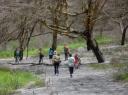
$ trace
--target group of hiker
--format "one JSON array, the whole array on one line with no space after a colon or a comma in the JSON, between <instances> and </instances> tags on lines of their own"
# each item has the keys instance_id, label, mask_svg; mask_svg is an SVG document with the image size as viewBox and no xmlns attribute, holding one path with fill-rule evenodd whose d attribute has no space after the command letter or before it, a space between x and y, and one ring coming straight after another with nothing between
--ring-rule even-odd
<instances>
[{"instance_id":1,"label":"group of hiker","mask_svg":"<svg viewBox=\"0 0 128 95\"><path fill-rule=\"evenodd\" d=\"M70 50L67 45L64 45L64 51L65 61L67 61L67 64L69 68L70 77L72 77L74 70L74 68L78 69L81 62L80 63L80 59L78 55L77 50L74 55L73 57L70 51ZM53 63L54 69L54 73L55 75L59 75L59 68L61 61L60 54L55 51L54 49L50 48L49 49L48 53L49 57L49 61L52 65ZM18 63L23 60L23 48L16 48L16 50L14 52L15 63ZM43 49L39 48L38 57L39 55L39 62L37 63L42 64L43 63L44 53L43 55L42 50Z\"/></svg>"},{"instance_id":2,"label":"group of hiker","mask_svg":"<svg viewBox=\"0 0 128 95\"><path fill-rule=\"evenodd\" d=\"M74 70L75 69L73 68L78 69L81 63L80 58L78 55L77 50L74 55L73 57L68 47L66 46L68 45L64 45L64 49L65 61L67 60L67 64L69 69L70 77L72 78ZM51 47L49 50L49 55L50 63L51 61L54 67L54 73L55 75L59 75L59 66L61 62L60 54L58 53L56 52L58 51L54 51Z\"/></svg>"}]
</instances>

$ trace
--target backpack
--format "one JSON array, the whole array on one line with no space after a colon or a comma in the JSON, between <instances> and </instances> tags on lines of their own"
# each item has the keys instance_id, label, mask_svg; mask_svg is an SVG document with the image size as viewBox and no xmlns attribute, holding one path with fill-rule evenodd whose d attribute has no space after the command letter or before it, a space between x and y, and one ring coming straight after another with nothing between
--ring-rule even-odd
<instances>
[{"instance_id":1,"label":"backpack","mask_svg":"<svg viewBox=\"0 0 128 95\"><path fill-rule=\"evenodd\" d=\"M20 56L20 51L16 51L16 56Z\"/></svg>"},{"instance_id":2,"label":"backpack","mask_svg":"<svg viewBox=\"0 0 128 95\"><path fill-rule=\"evenodd\" d=\"M50 51L49 49L49 55L53 55L54 53L55 52L51 49Z\"/></svg>"},{"instance_id":3,"label":"backpack","mask_svg":"<svg viewBox=\"0 0 128 95\"><path fill-rule=\"evenodd\" d=\"M75 58L71 57L68 59L68 63L69 67L73 67L74 65L74 59Z\"/></svg>"},{"instance_id":4,"label":"backpack","mask_svg":"<svg viewBox=\"0 0 128 95\"><path fill-rule=\"evenodd\" d=\"M56 55L54 55L53 60L55 62L59 62L60 64L61 60L60 62L60 57Z\"/></svg>"}]
</instances>

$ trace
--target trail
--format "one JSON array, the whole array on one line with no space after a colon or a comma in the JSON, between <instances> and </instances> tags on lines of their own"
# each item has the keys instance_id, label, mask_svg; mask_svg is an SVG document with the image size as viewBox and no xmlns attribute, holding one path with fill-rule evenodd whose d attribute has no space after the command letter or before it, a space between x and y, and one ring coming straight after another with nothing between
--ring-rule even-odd
<instances>
[{"instance_id":1,"label":"trail","mask_svg":"<svg viewBox=\"0 0 128 95\"><path fill-rule=\"evenodd\" d=\"M100 71L94 70L90 68L85 65L82 65L79 70L75 70L73 77L74 78L70 78L68 70L69 69L64 66L61 66L60 68L60 72L59 76L55 76L53 72L53 67L50 67L46 66L46 76L45 74L46 81L45 79L46 84L45 87L38 88L26 89L22 89L20 94L14 94L17 95L128 95L128 88L123 85L124 84L118 83L113 81L110 75L110 71ZM42 74L41 77L44 77L44 74Z\"/></svg>"}]
</instances>

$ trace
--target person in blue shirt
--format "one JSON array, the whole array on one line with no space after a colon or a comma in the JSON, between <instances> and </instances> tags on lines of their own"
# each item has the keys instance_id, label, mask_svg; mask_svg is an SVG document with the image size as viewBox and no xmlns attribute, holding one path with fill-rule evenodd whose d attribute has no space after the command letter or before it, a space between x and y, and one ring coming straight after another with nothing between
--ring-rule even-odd
<instances>
[{"instance_id":1,"label":"person in blue shirt","mask_svg":"<svg viewBox=\"0 0 128 95\"><path fill-rule=\"evenodd\" d=\"M50 63L52 64L52 60L54 53L54 49L50 48L49 49L49 53L48 51Z\"/></svg>"}]
</instances>

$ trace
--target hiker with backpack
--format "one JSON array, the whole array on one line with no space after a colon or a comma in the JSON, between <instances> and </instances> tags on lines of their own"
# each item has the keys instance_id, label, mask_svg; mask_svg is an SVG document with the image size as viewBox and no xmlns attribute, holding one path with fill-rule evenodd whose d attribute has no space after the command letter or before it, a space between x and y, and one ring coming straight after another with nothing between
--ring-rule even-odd
<instances>
[{"instance_id":1,"label":"hiker with backpack","mask_svg":"<svg viewBox=\"0 0 128 95\"><path fill-rule=\"evenodd\" d=\"M50 63L52 64L52 60L54 53L54 49L50 48L49 49L49 53L48 51Z\"/></svg>"},{"instance_id":2,"label":"hiker with backpack","mask_svg":"<svg viewBox=\"0 0 128 95\"><path fill-rule=\"evenodd\" d=\"M74 69L74 62L75 60L73 56L72 58L72 54L69 54L68 63L69 71L71 79L73 77Z\"/></svg>"},{"instance_id":3,"label":"hiker with backpack","mask_svg":"<svg viewBox=\"0 0 128 95\"><path fill-rule=\"evenodd\" d=\"M60 58L60 54L56 54L58 53L55 51L54 51L54 55L52 60L54 68L54 73L55 75L59 75L59 66L61 62Z\"/></svg>"}]
</instances>

